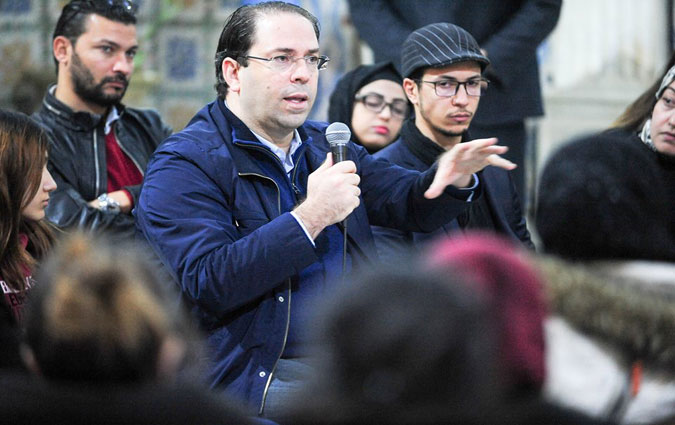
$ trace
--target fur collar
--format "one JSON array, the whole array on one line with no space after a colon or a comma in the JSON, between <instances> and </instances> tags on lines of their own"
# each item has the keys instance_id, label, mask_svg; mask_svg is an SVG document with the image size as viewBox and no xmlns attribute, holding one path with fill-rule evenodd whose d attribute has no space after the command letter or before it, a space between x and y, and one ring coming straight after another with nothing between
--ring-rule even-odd
<instances>
[{"instance_id":1,"label":"fur collar","mask_svg":"<svg viewBox=\"0 0 675 425\"><path fill-rule=\"evenodd\" d=\"M647 364L671 372L675 372L675 264L638 261L624 261L583 263L571 263L549 257L541 257L535 261L544 278L547 293L552 311L582 333L596 338L616 348L626 362L641 360Z\"/></svg>"}]
</instances>

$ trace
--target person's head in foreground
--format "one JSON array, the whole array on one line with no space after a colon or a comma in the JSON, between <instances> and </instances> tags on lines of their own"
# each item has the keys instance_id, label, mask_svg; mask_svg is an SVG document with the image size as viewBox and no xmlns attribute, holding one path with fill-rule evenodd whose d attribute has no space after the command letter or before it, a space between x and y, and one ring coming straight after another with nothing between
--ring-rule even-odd
<instances>
[{"instance_id":1,"label":"person's head in foreground","mask_svg":"<svg viewBox=\"0 0 675 425\"><path fill-rule=\"evenodd\" d=\"M107 383L130 383L172 378L179 368L188 349L182 314L170 307L167 295L163 293L151 265L140 252L132 247L114 245L82 235L76 234L60 245L39 271L38 278L40 283L33 292L27 314L24 356L31 370L49 380L77 381Z\"/></svg>"}]
</instances>

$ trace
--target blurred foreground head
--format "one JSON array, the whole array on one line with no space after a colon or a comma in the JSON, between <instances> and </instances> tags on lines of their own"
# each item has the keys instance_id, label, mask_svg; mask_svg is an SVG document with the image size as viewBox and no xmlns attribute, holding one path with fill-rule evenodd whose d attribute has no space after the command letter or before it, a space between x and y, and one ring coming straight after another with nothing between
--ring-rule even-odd
<instances>
[{"instance_id":1,"label":"blurred foreground head","mask_svg":"<svg viewBox=\"0 0 675 425\"><path fill-rule=\"evenodd\" d=\"M546 308L543 284L535 270L524 258L524 251L509 241L494 235L475 233L462 238L444 239L431 246L425 257L429 266L447 276L459 273L463 277L462 282L471 285L473 290L485 300L488 308L487 314L494 323L497 334L499 357L497 361L499 365L499 371L511 394L517 396L538 393L542 387L545 377L545 353L544 322L546 315Z\"/></svg>"},{"instance_id":2,"label":"blurred foreground head","mask_svg":"<svg viewBox=\"0 0 675 425\"><path fill-rule=\"evenodd\" d=\"M546 163L541 176L539 185L536 216L536 227L545 251L572 260L604 260L615 259L658 260L675 261L675 223L670 222L672 206L669 202L655 158L648 151L632 140L604 133L574 140L555 152Z\"/></svg>"},{"instance_id":3,"label":"blurred foreground head","mask_svg":"<svg viewBox=\"0 0 675 425\"><path fill-rule=\"evenodd\" d=\"M495 381L493 335L478 297L450 278L430 273L409 266L405 268L391 268L371 271L358 277L334 297L322 312L319 337L322 350L321 363L317 369L321 374L301 403L309 413L293 423L365 423L401 424L406 423L478 423L501 386Z\"/></svg>"},{"instance_id":4,"label":"blurred foreground head","mask_svg":"<svg viewBox=\"0 0 675 425\"><path fill-rule=\"evenodd\" d=\"M183 316L169 307L167 296L163 293L153 270L142 254L133 247L112 245L80 235L74 235L61 244L40 270L37 279L40 283L35 289L30 302L26 322L26 350L29 366L48 379L77 381L116 382L135 382L173 376L186 353L186 326L180 320Z\"/></svg>"}]
</instances>

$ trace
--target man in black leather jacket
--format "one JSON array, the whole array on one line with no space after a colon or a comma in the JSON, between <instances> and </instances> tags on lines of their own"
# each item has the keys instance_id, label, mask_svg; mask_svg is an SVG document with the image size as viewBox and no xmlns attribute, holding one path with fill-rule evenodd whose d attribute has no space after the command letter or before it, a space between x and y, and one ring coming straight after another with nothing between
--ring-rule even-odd
<instances>
[{"instance_id":1,"label":"man in black leather jacket","mask_svg":"<svg viewBox=\"0 0 675 425\"><path fill-rule=\"evenodd\" d=\"M46 212L48 219L60 227L105 231L116 237L129 238L134 236L134 221L131 211L136 203L148 159L155 149L171 132L155 111L128 108L121 104L133 70L133 61L137 48L135 6L127 0L93 1L73 0L65 6L55 28L53 39L53 52L57 69L57 84L48 89L41 108L33 117L47 130L51 140L48 167L59 187L52 196Z\"/></svg>"}]
</instances>

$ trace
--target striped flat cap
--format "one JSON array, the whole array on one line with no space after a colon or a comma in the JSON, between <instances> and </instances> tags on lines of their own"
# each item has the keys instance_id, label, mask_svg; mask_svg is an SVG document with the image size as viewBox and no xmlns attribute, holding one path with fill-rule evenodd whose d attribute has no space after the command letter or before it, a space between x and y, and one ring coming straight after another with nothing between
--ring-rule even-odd
<instances>
[{"instance_id":1,"label":"striped flat cap","mask_svg":"<svg viewBox=\"0 0 675 425\"><path fill-rule=\"evenodd\" d=\"M460 62L475 61L479 63L482 71L490 63L487 57L482 54L479 46L474 37L461 27L448 23L433 23L416 30L408 36L402 47L401 66L403 78L408 78L415 71L420 68L433 67L441 67Z\"/></svg>"}]
</instances>

